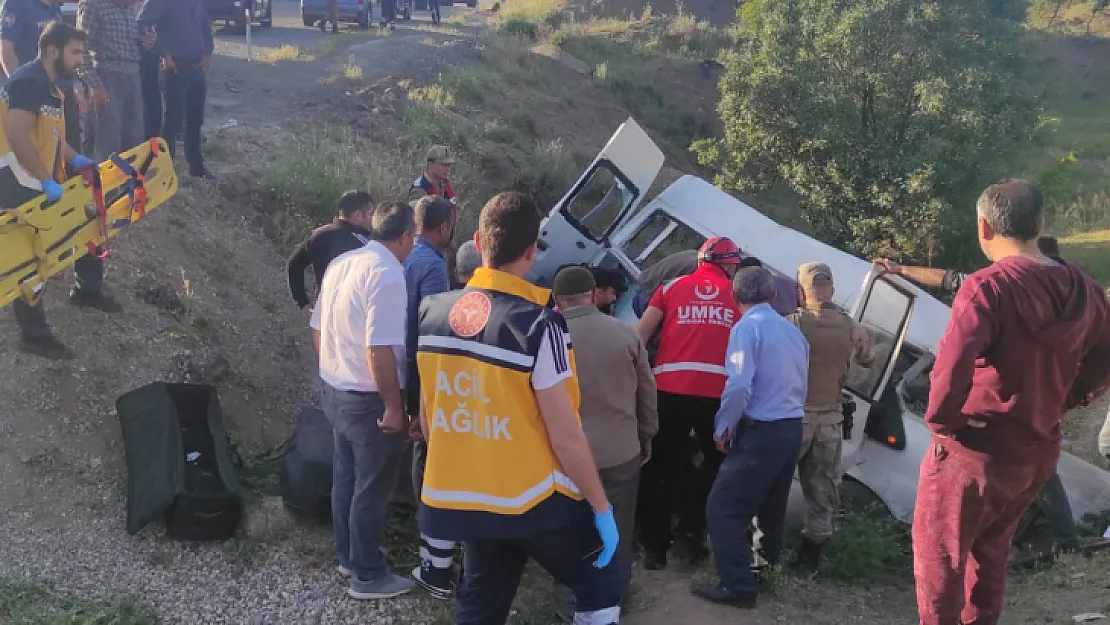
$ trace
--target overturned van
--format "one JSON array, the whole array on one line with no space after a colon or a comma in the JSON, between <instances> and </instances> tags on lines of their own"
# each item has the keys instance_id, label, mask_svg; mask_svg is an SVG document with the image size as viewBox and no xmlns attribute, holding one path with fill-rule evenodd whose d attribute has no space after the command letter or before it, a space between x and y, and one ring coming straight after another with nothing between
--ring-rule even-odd
<instances>
[{"instance_id":1,"label":"overturned van","mask_svg":"<svg viewBox=\"0 0 1110 625\"><path fill-rule=\"evenodd\" d=\"M748 255L754 255L780 276L793 277L800 264L817 260L830 265L837 283L835 301L862 323L871 336L876 356L871 368L852 367L844 390L856 400L856 427L844 444L841 465L847 477L863 485L882 501L897 520L912 522L920 464L932 437L922 418L928 394L928 375L950 314L949 307L901 277L882 273L870 263L779 224L700 178L684 175L644 206L641 201L665 162L663 153L633 119L626 120L568 193L553 208L542 224L538 252L531 279L549 285L557 268L569 263L585 263L621 271L632 286L614 306L614 315L632 324L637 318L632 304L638 294L637 280L641 271L675 252L696 249L710 236L728 236ZM1058 467L1076 519L1110 510L1110 473L1064 452ZM799 523L804 506L797 480L791 498L791 518Z\"/></svg>"}]
</instances>

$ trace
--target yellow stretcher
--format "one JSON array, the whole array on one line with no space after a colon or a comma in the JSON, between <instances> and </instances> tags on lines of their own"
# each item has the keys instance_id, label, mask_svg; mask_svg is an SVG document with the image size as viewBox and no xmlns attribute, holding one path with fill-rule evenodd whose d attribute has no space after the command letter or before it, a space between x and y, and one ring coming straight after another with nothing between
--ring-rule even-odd
<instances>
[{"instance_id":1,"label":"yellow stretcher","mask_svg":"<svg viewBox=\"0 0 1110 625\"><path fill-rule=\"evenodd\" d=\"M91 167L64 183L62 199L52 204L41 196L24 204L17 209L0 211L0 308L19 298L30 304L36 303L48 278L62 271L87 253L107 257L109 238L173 196L177 192L178 180L164 140L156 137L120 154L115 154L95 171Z\"/></svg>"}]
</instances>

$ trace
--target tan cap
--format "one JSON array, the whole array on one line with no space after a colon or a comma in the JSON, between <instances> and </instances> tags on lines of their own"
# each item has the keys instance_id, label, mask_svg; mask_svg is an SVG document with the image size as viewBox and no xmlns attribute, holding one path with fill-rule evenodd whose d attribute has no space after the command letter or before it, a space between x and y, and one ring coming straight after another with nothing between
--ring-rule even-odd
<instances>
[{"instance_id":1,"label":"tan cap","mask_svg":"<svg viewBox=\"0 0 1110 625\"><path fill-rule=\"evenodd\" d=\"M456 161L446 146L436 145L428 149L427 156L427 162L437 162L443 164L454 164Z\"/></svg>"},{"instance_id":2,"label":"tan cap","mask_svg":"<svg viewBox=\"0 0 1110 625\"><path fill-rule=\"evenodd\" d=\"M826 263L811 262L803 264L799 267L797 275L797 282L805 291L812 291L817 288L833 286L833 278L831 270Z\"/></svg>"}]
</instances>

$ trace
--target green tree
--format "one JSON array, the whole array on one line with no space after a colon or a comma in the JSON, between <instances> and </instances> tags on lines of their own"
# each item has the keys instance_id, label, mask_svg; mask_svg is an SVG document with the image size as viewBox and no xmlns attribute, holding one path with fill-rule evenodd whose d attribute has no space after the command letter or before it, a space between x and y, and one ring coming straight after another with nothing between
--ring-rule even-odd
<instances>
[{"instance_id":1,"label":"green tree","mask_svg":"<svg viewBox=\"0 0 1110 625\"><path fill-rule=\"evenodd\" d=\"M724 138L694 144L703 163L717 169L717 184L729 190L753 191L784 182L801 196L801 215L825 241L863 256L890 255L910 261L966 264L975 257L973 204L985 181L1002 173L998 158L1018 142L1029 140L1037 118L1030 82L1025 78L1022 0L749 0L740 9L739 44L728 60L719 108L724 128Z\"/></svg>"}]
</instances>

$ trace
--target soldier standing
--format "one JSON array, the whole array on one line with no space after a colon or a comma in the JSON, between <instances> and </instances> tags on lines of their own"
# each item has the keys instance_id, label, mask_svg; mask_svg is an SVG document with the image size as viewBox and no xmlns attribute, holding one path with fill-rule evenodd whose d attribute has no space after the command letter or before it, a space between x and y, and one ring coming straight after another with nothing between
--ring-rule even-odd
<instances>
[{"instance_id":1,"label":"soldier standing","mask_svg":"<svg viewBox=\"0 0 1110 625\"><path fill-rule=\"evenodd\" d=\"M800 480L806 504L806 517L802 535L802 543L794 569L797 576L811 579L817 575L822 546L833 534L833 516L839 508L840 457L843 443L841 390L852 360L863 366L870 366L872 359L869 335L857 322L839 309L832 301L834 289L831 269L825 263L805 263L798 269L797 279L802 307L786 318L799 328L810 346L808 377L803 422L803 440L798 464Z\"/></svg>"}]
</instances>

